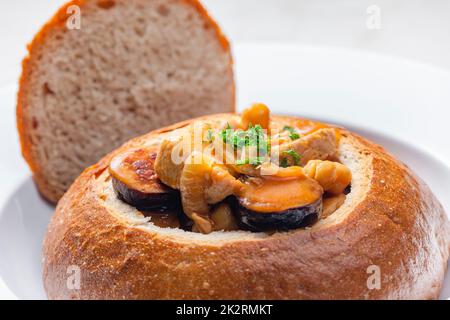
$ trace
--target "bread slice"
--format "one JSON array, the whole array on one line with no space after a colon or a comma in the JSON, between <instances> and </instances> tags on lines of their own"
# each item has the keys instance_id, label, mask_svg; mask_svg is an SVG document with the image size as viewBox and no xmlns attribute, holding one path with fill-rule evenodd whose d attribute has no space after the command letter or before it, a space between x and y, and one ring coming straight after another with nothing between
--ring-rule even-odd
<instances>
[{"instance_id":1,"label":"bread slice","mask_svg":"<svg viewBox=\"0 0 450 320\"><path fill-rule=\"evenodd\" d=\"M113 157L134 148L160 144L161 140L181 134L175 130L193 122L185 122L135 139L107 156L96 165L86 170L76 181L60 202L52 219L44 242L43 277L45 288L49 299L327 299L435 299L439 297L449 256L450 224L442 206L427 186L404 165L376 145L344 129L340 129L339 160L352 171L351 192L338 210L309 228L271 234L240 231L211 233L207 235L175 229L157 227L134 208L119 200L113 191L108 166ZM80 290L70 290L67 285L67 269L74 265L80 267ZM213 122L232 123L239 119L236 115L219 115L205 118ZM286 124L296 118L272 116L272 120ZM378 270L380 288L371 286Z\"/></svg>"},{"instance_id":2,"label":"bread slice","mask_svg":"<svg viewBox=\"0 0 450 320\"><path fill-rule=\"evenodd\" d=\"M103 156L129 139L159 127L204 114L234 111L235 97L231 54L229 44L216 24L197 0L80 0L67 3L39 32L29 47L29 56L23 61L23 70L18 96L17 119L23 154L33 172L35 180L42 195L52 202L57 202L83 169L95 163ZM80 9L80 29L76 29L73 19L78 18L76 8Z\"/></svg>"}]
</instances>

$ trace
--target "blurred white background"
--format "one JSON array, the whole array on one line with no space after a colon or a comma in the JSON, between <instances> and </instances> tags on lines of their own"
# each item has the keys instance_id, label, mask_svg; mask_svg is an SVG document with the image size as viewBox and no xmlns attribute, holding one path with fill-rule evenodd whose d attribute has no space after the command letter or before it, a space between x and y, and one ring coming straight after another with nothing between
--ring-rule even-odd
<instances>
[{"instance_id":1,"label":"blurred white background","mask_svg":"<svg viewBox=\"0 0 450 320\"><path fill-rule=\"evenodd\" d=\"M450 1L446 0L274 0L203 0L204 3L223 27L225 31L234 43L251 42L265 42L315 44L354 48L379 52L416 60L450 69L450 43L448 39L450 31ZM20 69L20 61L26 52L25 47L37 30L55 11L66 0L21 0L9 1L1 0L0 5L0 58L0 88L17 80ZM374 5L380 9L381 29L368 29L366 23L373 11Z\"/></svg>"},{"instance_id":2,"label":"blurred white background","mask_svg":"<svg viewBox=\"0 0 450 320\"><path fill-rule=\"evenodd\" d=\"M334 49L351 49L367 57L372 53L399 59L394 65L408 61L431 67L439 73L447 73L450 77L450 0L220 0L201 0L220 24L236 49L238 73L238 93L249 92L242 80L243 71L248 65L240 62L244 61L240 48L244 45L270 47L289 45L279 57L271 57L259 63L261 67L276 63L284 53L295 51L296 45L322 47L323 54L331 56L324 61L333 61L331 67L336 65ZM425 132L432 136L441 136L443 131L436 130L435 118L446 119L450 117L450 108L446 107L450 90L447 83L434 78L423 86L424 75L411 68L405 68L397 78L393 69L380 69L376 71L389 79L396 78L397 82L389 85L393 92L385 91L383 105L385 113L378 116L384 122L394 121L378 129L388 132L389 127L408 139L423 140L423 146L432 147L430 143L438 146L433 151L445 154L450 163L450 143L446 145L424 136ZM47 21L66 0L22 0L8 1L2 0L0 6L0 89L7 87L12 91L17 83L21 68L21 61L26 54L26 46L40 27ZM370 88L362 84L361 89L368 90L363 101L359 102L364 109L365 119L356 119L366 128L373 117L370 109L375 100L373 95L383 82L387 85L388 80L382 80L376 85L372 84ZM270 91L261 89L253 96L246 96L238 101L241 108L250 99L262 99L272 103L270 97L277 98L271 93L269 98L260 93ZM408 100L414 100L413 95L404 96L413 91L421 91L422 97L416 104L414 113ZM356 67L356 61L348 66L343 66L343 76ZM309 104L305 96L298 94L299 105ZM406 89L409 81L416 81L414 89ZM410 116L414 114L418 122L407 119L406 108ZM349 101L336 99L332 104L338 103L342 106ZM297 91L305 88L305 84L296 83ZM261 58L261 51L256 50L251 53ZM362 72L365 77L375 76L372 70L370 75ZM296 71L305 75L305 68ZM393 109L398 109L396 114L390 114ZM372 59L368 62L361 62L364 68ZM424 110L428 110L427 116L423 117ZM281 105L278 99L274 105ZM248 72L260 72L256 69ZM394 100L394 94L400 102ZM311 97L318 102L318 97ZM404 90L403 96L398 93ZM301 59L299 55L293 59ZM329 78L326 74L321 78Z\"/></svg>"}]
</instances>

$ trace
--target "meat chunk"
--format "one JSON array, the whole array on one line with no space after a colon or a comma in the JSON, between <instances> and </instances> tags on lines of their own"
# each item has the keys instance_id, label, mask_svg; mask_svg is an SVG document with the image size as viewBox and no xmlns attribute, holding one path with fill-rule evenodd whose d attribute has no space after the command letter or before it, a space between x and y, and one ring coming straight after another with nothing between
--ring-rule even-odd
<instances>
[{"instance_id":1,"label":"meat chunk","mask_svg":"<svg viewBox=\"0 0 450 320\"><path fill-rule=\"evenodd\" d=\"M274 146L274 151L272 158L272 162L280 161L284 158L286 159L289 165L299 165L304 166L311 160L321 160L336 159L338 156L338 140L336 134L335 129L331 128L325 128L305 136L297 140L279 146L277 151ZM286 155L286 152L291 150L292 150L301 156L300 163L295 163L294 159Z\"/></svg>"},{"instance_id":2,"label":"meat chunk","mask_svg":"<svg viewBox=\"0 0 450 320\"><path fill-rule=\"evenodd\" d=\"M207 123L199 122L184 129L182 133L179 137L162 141L155 164L155 169L161 181L168 186L174 189L179 189L180 185L180 180L185 161L193 151L201 151L204 147L204 143L202 139L205 133L210 128Z\"/></svg>"},{"instance_id":3,"label":"meat chunk","mask_svg":"<svg viewBox=\"0 0 450 320\"><path fill-rule=\"evenodd\" d=\"M166 185L174 189L178 189L182 170L184 166L184 158L187 156L183 153L182 144L182 138L177 140L167 140L163 141L159 149L155 164L155 169L158 175L160 180ZM174 156L175 152L180 157L180 161L173 161ZM177 151L177 147L179 150Z\"/></svg>"},{"instance_id":4,"label":"meat chunk","mask_svg":"<svg viewBox=\"0 0 450 320\"><path fill-rule=\"evenodd\" d=\"M352 178L352 174L350 170L344 165L337 162L326 161L318 160L311 160L304 168L306 175L311 178L316 180L323 188L327 192L333 195L338 195L344 192L346 188L350 185Z\"/></svg>"},{"instance_id":5,"label":"meat chunk","mask_svg":"<svg viewBox=\"0 0 450 320\"><path fill-rule=\"evenodd\" d=\"M210 219L210 205L220 202L229 196L238 193L243 184L231 175L224 166L215 164L213 159L203 154L194 152L189 157L186 161L180 177L180 188L184 213L193 220L198 229L203 233L210 233L213 229L213 223Z\"/></svg>"}]
</instances>

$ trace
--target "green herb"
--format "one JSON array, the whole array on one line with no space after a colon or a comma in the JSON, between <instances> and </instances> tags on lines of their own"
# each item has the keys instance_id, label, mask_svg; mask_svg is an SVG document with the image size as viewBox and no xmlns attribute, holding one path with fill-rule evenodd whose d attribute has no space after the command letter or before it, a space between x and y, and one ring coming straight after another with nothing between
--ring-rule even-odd
<instances>
[{"instance_id":1,"label":"green herb","mask_svg":"<svg viewBox=\"0 0 450 320\"><path fill-rule=\"evenodd\" d=\"M226 129L222 130L220 133L220 135L224 143L229 143L231 144L234 138L233 137L234 135L233 130L229 123L227 123L227 125Z\"/></svg>"},{"instance_id":2,"label":"green herb","mask_svg":"<svg viewBox=\"0 0 450 320\"><path fill-rule=\"evenodd\" d=\"M296 140L300 138L300 134L296 132L296 129L290 126L285 126L283 129L283 131L287 131L289 132L289 136L291 140Z\"/></svg>"},{"instance_id":3,"label":"green herb","mask_svg":"<svg viewBox=\"0 0 450 320\"><path fill-rule=\"evenodd\" d=\"M270 141L265 134L264 131L260 125L250 126L248 130L244 131L239 129L237 130L233 130L229 127L221 131L220 135L225 143L231 144L236 149L241 149L245 147L253 146L257 146L258 152L262 155L266 155L270 150Z\"/></svg>"},{"instance_id":4,"label":"green herb","mask_svg":"<svg viewBox=\"0 0 450 320\"><path fill-rule=\"evenodd\" d=\"M214 138L214 133L212 129L208 129L206 135L206 142L210 142L209 143L213 142L215 137Z\"/></svg>"},{"instance_id":5,"label":"green herb","mask_svg":"<svg viewBox=\"0 0 450 320\"><path fill-rule=\"evenodd\" d=\"M271 149L270 139L268 138L263 129L260 125L250 125L248 129L244 131L240 129L236 130L232 130L228 124L227 128L221 131L220 135L224 142L233 146L235 150L242 150L245 152L249 147L255 148L257 153L258 157L247 159L240 160L236 162L238 166L239 165L251 164L252 165L261 165L264 161L265 158L269 153Z\"/></svg>"},{"instance_id":6,"label":"green herb","mask_svg":"<svg viewBox=\"0 0 450 320\"><path fill-rule=\"evenodd\" d=\"M245 165L251 165L258 166L263 164L265 160L265 158L263 157L254 157L256 158L238 160L236 161L236 165L240 166Z\"/></svg>"},{"instance_id":7,"label":"green herb","mask_svg":"<svg viewBox=\"0 0 450 320\"><path fill-rule=\"evenodd\" d=\"M300 139L300 135L297 133L292 133L288 136L292 139L290 140L295 140Z\"/></svg>"},{"instance_id":8,"label":"green herb","mask_svg":"<svg viewBox=\"0 0 450 320\"><path fill-rule=\"evenodd\" d=\"M285 168L289 167L288 159L286 158L282 158L280 163L280 167Z\"/></svg>"},{"instance_id":9,"label":"green herb","mask_svg":"<svg viewBox=\"0 0 450 320\"><path fill-rule=\"evenodd\" d=\"M297 152L295 150L289 149L291 150L284 151L283 154L286 155L290 156L294 162L294 165L299 165L300 161L302 156ZM287 159L285 158L282 160L282 164L284 164L283 161L285 159L287 163Z\"/></svg>"}]
</instances>

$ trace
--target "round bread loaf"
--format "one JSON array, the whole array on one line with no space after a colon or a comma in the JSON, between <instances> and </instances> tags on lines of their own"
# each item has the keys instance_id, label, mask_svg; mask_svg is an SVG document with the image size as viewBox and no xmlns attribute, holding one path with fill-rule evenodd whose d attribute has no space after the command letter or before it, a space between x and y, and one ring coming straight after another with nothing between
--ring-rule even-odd
<instances>
[{"instance_id":1,"label":"round bread loaf","mask_svg":"<svg viewBox=\"0 0 450 320\"><path fill-rule=\"evenodd\" d=\"M102 157L128 140L165 125L203 115L222 112L233 112L235 100L232 59L228 42L216 24L197 0L75 0L64 6L41 30L29 46L29 56L23 61L23 71L18 95L17 120L23 154L30 167L42 195L52 202L57 202L84 168L95 163Z\"/></svg>"},{"instance_id":2,"label":"round bread loaf","mask_svg":"<svg viewBox=\"0 0 450 320\"><path fill-rule=\"evenodd\" d=\"M344 129L340 129L339 161L352 171L351 191L341 207L309 228L298 229L287 232L257 233L242 231L216 232L206 235L175 229L157 227L134 208L119 200L114 192L108 167L113 156L134 148L160 144L163 139L177 134L179 129L191 124L192 120L136 138L85 171L76 181L60 202L53 217L44 243L43 278L46 291L50 299L433 299L439 297L449 256L450 225L443 208L427 186L404 165L378 146ZM75 289L67 287L70 267L78 266L80 273L80 287ZM234 123L239 120L238 115L213 115L205 119ZM295 118L274 116L273 121L287 123ZM373 282L373 276L379 276L379 283Z\"/></svg>"}]
</instances>

